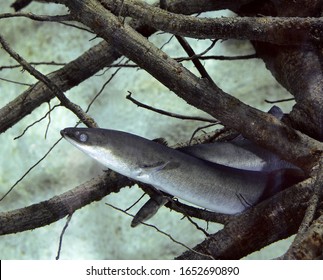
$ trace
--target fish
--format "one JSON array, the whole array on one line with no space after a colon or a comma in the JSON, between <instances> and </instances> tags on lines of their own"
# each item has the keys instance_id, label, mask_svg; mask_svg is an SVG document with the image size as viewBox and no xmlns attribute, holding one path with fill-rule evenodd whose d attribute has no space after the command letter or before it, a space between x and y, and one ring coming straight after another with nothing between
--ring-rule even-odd
<instances>
[{"instance_id":1,"label":"fish","mask_svg":"<svg viewBox=\"0 0 323 280\"><path fill-rule=\"evenodd\" d=\"M234 168L208 161L169 147L134 134L116 130L97 128L66 128L61 131L62 137L79 149L111 170L137 181L151 185L158 190L162 191L192 204L215 212L227 214L235 214L240 213L279 191L282 185L289 186L292 180L286 180L295 171L289 168L277 170L270 172L257 171Z\"/></svg>"},{"instance_id":2,"label":"fish","mask_svg":"<svg viewBox=\"0 0 323 280\"><path fill-rule=\"evenodd\" d=\"M295 173L297 173L300 181L304 174L297 166L283 160L278 156L248 140L240 134L232 140L228 142L216 142L176 148L180 151L201 159L211 162L235 168L247 170L269 172L282 169L290 169L294 171L293 174L288 175L295 177ZM134 217L131 226L136 226L149 219L168 201L162 193L157 193L145 203ZM283 111L279 107L274 105L268 112L270 114L281 120L284 115ZM167 142L163 138L159 139L155 139L152 141L158 141L167 145Z\"/></svg>"},{"instance_id":3,"label":"fish","mask_svg":"<svg viewBox=\"0 0 323 280\"><path fill-rule=\"evenodd\" d=\"M148 220L154 216L162 206L166 204L171 198L162 194L163 193L157 193L153 195L152 195L148 201L142 206L133 218L131 223L131 227L135 227L144 222Z\"/></svg>"},{"instance_id":4,"label":"fish","mask_svg":"<svg viewBox=\"0 0 323 280\"><path fill-rule=\"evenodd\" d=\"M277 155L265 149L245 138L243 135L240 134L231 141L223 142L217 142L201 144L178 148L179 150L183 152L204 160L226 166L245 170L269 172L282 169L294 169L296 171L302 172L298 167L282 159ZM277 106L272 106L267 113L273 116L279 120L281 120L284 114L282 110Z\"/></svg>"},{"instance_id":5,"label":"fish","mask_svg":"<svg viewBox=\"0 0 323 280\"><path fill-rule=\"evenodd\" d=\"M210 162L215 163L229 167L246 170L255 171L271 172L276 170L287 169L295 169L300 171L300 168L282 159L277 155L244 138L240 138L227 142L217 142L201 144L179 148L178 150L193 156Z\"/></svg>"}]
</instances>

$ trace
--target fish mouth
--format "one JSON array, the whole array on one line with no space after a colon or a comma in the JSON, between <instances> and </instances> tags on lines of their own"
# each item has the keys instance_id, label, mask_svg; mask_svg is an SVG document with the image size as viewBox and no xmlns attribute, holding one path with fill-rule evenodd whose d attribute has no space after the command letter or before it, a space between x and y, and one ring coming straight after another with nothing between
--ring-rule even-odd
<instances>
[{"instance_id":1,"label":"fish mouth","mask_svg":"<svg viewBox=\"0 0 323 280\"><path fill-rule=\"evenodd\" d=\"M67 137L71 137L72 135L72 134L69 128L66 128L62 130L61 129L60 133L62 137L66 139Z\"/></svg>"},{"instance_id":2,"label":"fish mouth","mask_svg":"<svg viewBox=\"0 0 323 280\"><path fill-rule=\"evenodd\" d=\"M61 136L66 139L74 139L75 137L75 133L79 130L75 128L64 128L64 129L60 131Z\"/></svg>"},{"instance_id":3,"label":"fish mouth","mask_svg":"<svg viewBox=\"0 0 323 280\"><path fill-rule=\"evenodd\" d=\"M66 134L65 130L66 129L64 129L60 131L61 136L62 136L64 139Z\"/></svg>"}]
</instances>

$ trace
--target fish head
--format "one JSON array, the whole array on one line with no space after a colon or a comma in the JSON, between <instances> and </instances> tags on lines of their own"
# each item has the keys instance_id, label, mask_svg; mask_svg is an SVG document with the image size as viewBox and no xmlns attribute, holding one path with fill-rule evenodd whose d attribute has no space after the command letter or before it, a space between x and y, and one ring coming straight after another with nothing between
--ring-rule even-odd
<instances>
[{"instance_id":1,"label":"fish head","mask_svg":"<svg viewBox=\"0 0 323 280\"><path fill-rule=\"evenodd\" d=\"M65 128L60 132L64 139L66 140L89 156L93 158L105 166L111 169L127 176L131 172L134 167L136 158L135 155L129 152L129 146L132 147L126 134L123 132L113 130L94 128Z\"/></svg>"}]
</instances>

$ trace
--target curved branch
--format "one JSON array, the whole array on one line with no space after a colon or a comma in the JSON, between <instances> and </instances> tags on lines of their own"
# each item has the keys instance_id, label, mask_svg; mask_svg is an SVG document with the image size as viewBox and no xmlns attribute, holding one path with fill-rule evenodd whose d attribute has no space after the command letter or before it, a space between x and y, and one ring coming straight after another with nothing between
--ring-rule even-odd
<instances>
[{"instance_id":1,"label":"curved branch","mask_svg":"<svg viewBox=\"0 0 323 280\"><path fill-rule=\"evenodd\" d=\"M0 235L15 233L33 229L47 225L57 221L65 216L73 213L73 212L94 201L98 201L107 195L113 192L118 192L123 187L130 185L130 180L111 171L109 171L104 174L58 196L56 196L46 201L23 208L7 212L0 213Z\"/></svg>"},{"instance_id":2,"label":"curved branch","mask_svg":"<svg viewBox=\"0 0 323 280\"><path fill-rule=\"evenodd\" d=\"M117 15L120 11L123 16L128 16L139 19L148 25L163 31L182 36L201 39L235 39L254 40L268 42L285 45L302 44L309 42L323 42L323 19L319 18L309 18L259 17L245 17L199 18L174 14L148 4L142 1L132 0L99 0L102 5Z\"/></svg>"}]
</instances>

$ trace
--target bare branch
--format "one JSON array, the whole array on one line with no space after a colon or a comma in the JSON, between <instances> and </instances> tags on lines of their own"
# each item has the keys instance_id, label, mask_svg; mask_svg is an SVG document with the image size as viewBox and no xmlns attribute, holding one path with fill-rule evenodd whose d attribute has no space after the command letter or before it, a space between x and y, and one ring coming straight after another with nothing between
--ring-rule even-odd
<instances>
[{"instance_id":1,"label":"bare branch","mask_svg":"<svg viewBox=\"0 0 323 280\"><path fill-rule=\"evenodd\" d=\"M50 62L30 62L31 65L46 65L59 66L63 66L67 64L65 63L60 63L52 61ZM17 65L4 65L0 66L0 71L1 71L5 69L10 69L19 68L22 66L19 64L15 64Z\"/></svg>"},{"instance_id":2,"label":"bare branch","mask_svg":"<svg viewBox=\"0 0 323 280\"><path fill-rule=\"evenodd\" d=\"M14 140L16 140L22 137L27 131L27 130L36 124L40 122L46 118L48 116L50 119L50 113L56 108L60 106L61 105L55 105L52 109L51 107L47 113L46 111L46 114L39 119L35 121L26 127L21 134L15 137Z\"/></svg>"},{"instance_id":3,"label":"bare branch","mask_svg":"<svg viewBox=\"0 0 323 280\"><path fill-rule=\"evenodd\" d=\"M302 44L309 42L319 42L323 41L322 31L323 29L323 20L320 18L302 18L254 17L240 17L217 18L213 19L205 18L198 18L181 15L175 15L157 7L154 7L142 1L132 0L99 0L102 5L117 15L120 11L123 16L128 16L139 19L143 22L157 29L177 35L194 38L207 39L235 39L254 40L268 42L285 45ZM122 11L120 9L121 1L123 5Z\"/></svg>"},{"instance_id":4,"label":"bare branch","mask_svg":"<svg viewBox=\"0 0 323 280\"><path fill-rule=\"evenodd\" d=\"M215 123L219 123L218 121L213 119L200 117L196 116L187 116L181 115L174 113L169 112L159 109L157 109L142 103L138 101L131 96L133 94L129 91L127 92L129 93L126 97L127 99L131 101L138 106L155 112L164 115L169 116L175 118L186 120L193 120L207 122Z\"/></svg>"},{"instance_id":5,"label":"bare branch","mask_svg":"<svg viewBox=\"0 0 323 280\"><path fill-rule=\"evenodd\" d=\"M105 174L91 180L75 188L60 195L54 197L46 201L23 208L7 212L0 213L0 235L15 233L33 229L53 223L66 216L71 214L77 210L90 203L100 200L107 195L113 192L118 192L123 187L130 185L132 184L128 179L113 172L110 171Z\"/></svg>"},{"instance_id":6,"label":"bare branch","mask_svg":"<svg viewBox=\"0 0 323 280\"><path fill-rule=\"evenodd\" d=\"M179 62L192 60L192 59L196 57L197 58L200 60L216 60L225 61L238 60L251 59L258 58L256 54L247 55L235 56L215 56L217 55L204 56L200 54L198 54L192 57L179 57L174 59Z\"/></svg>"},{"instance_id":7,"label":"bare branch","mask_svg":"<svg viewBox=\"0 0 323 280\"><path fill-rule=\"evenodd\" d=\"M60 257L60 255L62 247L63 238L66 230L70 222L73 215L73 213L71 214L69 214L67 218L66 222L61 233L59 241L59 245L57 255L55 259L58 260Z\"/></svg>"},{"instance_id":8,"label":"bare branch","mask_svg":"<svg viewBox=\"0 0 323 280\"><path fill-rule=\"evenodd\" d=\"M286 99L272 100L274 101L265 99L265 102L271 104L279 103L284 102L292 101L296 99L294 98L286 98Z\"/></svg>"},{"instance_id":9,"label":"bare branch","mask_svg":"<svg viewBox=\"0 0 323 280\"><path fill-rule=\"evenodd\" d=\"M55 22L69 21L73 20L71 16L69 14L63 15L50 16L46 15L38 15L31 13L23 13L19 12L21 13L6 13L0 14L0 19L9 18L16 18L21 17L28 18L32 20L38 21Z\"/></svg>"},{"instance_id":10,"label":"bare branch","mask_svg":"<svg viewBox=\"0 0 323 280\"><path fill-rule=\"evenodd\" d=\"M26 86L32 86L32 84L29 84L20 82L7 79L3 78L0 77L0 80L7 82L12 83L19 85Z\"/></svg>"}]
</instances>

